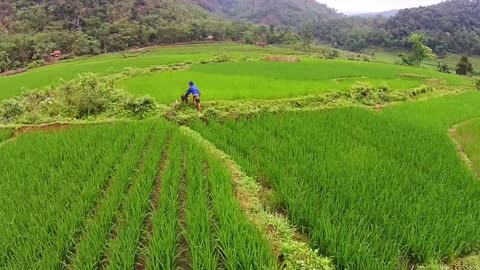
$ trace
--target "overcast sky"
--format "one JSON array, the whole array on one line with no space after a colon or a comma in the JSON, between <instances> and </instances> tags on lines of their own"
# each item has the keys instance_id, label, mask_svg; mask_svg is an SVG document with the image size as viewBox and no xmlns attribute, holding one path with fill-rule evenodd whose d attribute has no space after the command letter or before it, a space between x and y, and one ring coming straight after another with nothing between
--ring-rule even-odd
<instances>
[{"instance_id":1,"label":"overcast sky","mask_svg":"<svg viewBox=\"0 0 480 270\"><path fill-rule=\"evenodd\" d=\"M335 9L341 12L375 12L386 11L396 9L408 8L412 7L423 6L435 4L443 1L441 0L316 0L318 2L326 4L330 7Z\"/></svg>"}]
</instances>

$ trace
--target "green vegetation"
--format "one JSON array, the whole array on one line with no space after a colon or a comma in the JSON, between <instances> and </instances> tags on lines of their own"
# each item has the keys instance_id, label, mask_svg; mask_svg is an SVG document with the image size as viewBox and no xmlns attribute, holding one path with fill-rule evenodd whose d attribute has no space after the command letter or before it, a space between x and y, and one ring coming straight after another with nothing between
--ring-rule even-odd
<instances>
[{"instance_id":1,"label":"green vegetation","mask_svg":"<svg viewBox=\"0 0 480 270\"><path fill-rule=\"evenodd\" d=\"M318 248L321 253L334 258L338 267L352 269L394 269L399 266L404 269L408 265L442 261L447 262L480 250L480 238L478 209L480 205L480 187L477 180L459 158L454 144L448 136L448 130L451 125L479 115L478 107L480 95L474 91L460 95L443 97L420 102L401 104L376 112L355 108L340 109L320 113L312 112L284 113L234 121L197 123L192 126L221 148L226 150L251 175L258 175L260 181L274 189L278 208L287 213L290 219L308 232L313 246Z\"/></svg>"},{"instance_id":2,"label":"green vegetation","mask_svg":"<svg viewBox=\"0 0 480 270\"><path fill-rule=\"evenodd\" d=\"M471 76L474 72L473 66L470 62L468 57L463 55L456 67L456 73L459 75L469 75Z\"/></svg>"},{"instance_id":3,"label":"green vegetation","mask_svg":"<svg viewBox=\"0 0 480 270\"><path fill-rule=\"evenodd\" d=\"M246 45L231 44L197 45L179 46L152 48L138 51L110 54L87 58L81 58L63 61L57 64L36 68L23 73L9 76L0 76L0 83L2 87L0 91L0 100L18 95L25 90L29 90L43 88L58 83L61 79L66 80L70 80L80 73L95 73L101 75L105 75L117 73L133 68L145 68L149 67L183 62L188 60L193 61L199 61L211 58L221 52L227 53L233 57L260 57L267 53L274 52L283 52L287 53L291 50L285 49L264 49L257 47Z\"/></svg>"},{"instance_id":4,"label":"green vegetation","mask_svg":"<svg viewBox=\"0 0 480 270\"><path fill-rule=\"evenodd\" d=\"M471 120L459 125L456 130L456 138L461 145L463 150L468 158L470 159L472 167L480 178L480 119L475 120Z\"/></svg>"},{"instance_id":5,"label":"green vegetation","mask_svg":"<svg viewBox=\"0 0 480 270\"><path fill-rule=\"evenodd\" d=\"M75 126L54 133L39 131L22 135L15 140L2 146L0 153L0 161L5 165L0 168L1 203L6 207L2 212L0 227L2 234L0 265L1 269L52 269L64 267L76 269L96 269L100 267L109 269L132 268L139 264L151 269L176 268L188 263L194 270L216 265L226 269L272 269L278 264L265 238L248 220L241 211L231 183L232 175L222 162L213 157L207 156L202 148L192 143L173 126L163 121L143 122L128 122L87 126Z\"/></svg>"},{"instance_id":6,"label":"green vegetation","mask_svg":"<svg viewBox=\"0 0 480 270\"><path fill-rule=\"evenodd\" d=\"M0 129L0 142L1 142L8 139L12 136L13 131L10 129Z\"/></svg>"},{"instance_id":7,"label":"green vegetation","mask_svg":"<svg viewBox=\"0 0 480 270\"><path fill-rule=\"evenodd\" d=\"M0 103L0 122L7 123L36 123L53 122L59 120L65 121L77 119L83 119L92 118L100 116L104 118L111 117L121 118L125 117L138 118L143 118L156 109L155 101L148 97L134 98L122 91L115 89L113 78L102 78L90 73L86 73L77 76L74 80L69 81L57 87L53 87L45 91L33 91L24 93L21 97L17 97L5 100Z\"/></svg>"},{"instance_id":8,"label":"green vegetation","mask_svg":"<svg viewBox=\"0 0 480 270\"><path fill-rule=\"evenodd\" d=\"M425 35L417 33L410 35L409 40L413 47L413 54L409 56L403 56L402 59L403 64L405 64L411 66L420 66L422 62L426 59L435 59L436 57L435 53L433 53L432 49L425 45L424 46Z\"/></svg>"},{"instance_id":9,"label":"green vegetation","mask_svg":"<svg viewBox=\"0 0 480 270\"><path fill-rule=\"evenodd\" d=\"M433 71L401 66L376 63L357 62L342 60L312 60L307 62L297 63L265 62L235 62L194 66L187 70L147 74L128 79L119 84L135 95L150 95L160 102L169 104L176 100L188 87L187 82L193 79L203 92L202 100L260 99L286 98L339 90L348 90L358 82L370 83L376 86L386 85L395 90L409 89L430 83L433 78L434 84L462 87L469 84L463 78L446 74L440 74Z\"/></svg>"}]
</instances>

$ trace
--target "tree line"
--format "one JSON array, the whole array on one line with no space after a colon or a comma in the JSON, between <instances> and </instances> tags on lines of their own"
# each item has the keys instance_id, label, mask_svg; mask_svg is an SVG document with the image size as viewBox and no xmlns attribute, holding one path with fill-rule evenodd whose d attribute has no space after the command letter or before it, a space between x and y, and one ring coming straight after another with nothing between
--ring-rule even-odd
<instances>
[{"instance_id":1,"label":"tree line","mask_svg":"<svg viewBox=\"0 0 480 270\"><path fill-rule=\"evenodd\" d=\"M18 1L0 2L0 72L27 66L33 66L42 65L54 50L60 50L65 54L72 56L91 55L125 50L129 48L181 42L203 41L209 36L217 40L232 40L252 44L259 41L265 41L269 43L281 43L298 42L298 36L291 30L252 24L247 22L233 22L210 14L201 8L179 0L71 0L67 1L57 0L20 0Z\"/></svg>"},{"instance_id":2,"label":"tree line","mask_svg":"<svg viewBox=\"0 0 480 270\"><path fill-rule=\"evenodd\" d=\"M432 49L438 56L442 56L449 52L471 54L480 54L480 5L478 0L449 0L432 6L401 10L398 14L388 19L379 16L371 18L351 17L344 17L317 24L315 28L315 37L328 42L336 47L354 51L361 51L371 46L380 46L395 49L411 49L409 38L413 33L423 33L425 37L425 44Z\"/></svg>"}]
</instances>

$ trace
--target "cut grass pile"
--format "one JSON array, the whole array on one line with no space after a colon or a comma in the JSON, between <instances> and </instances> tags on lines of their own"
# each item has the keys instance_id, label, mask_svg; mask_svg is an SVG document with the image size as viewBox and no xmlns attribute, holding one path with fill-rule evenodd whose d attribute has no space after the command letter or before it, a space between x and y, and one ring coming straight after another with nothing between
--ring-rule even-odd
<instances>
[{"instance_id":1,"label":"cut grass pile","mask_svg":"<svg viewBox=\"0 0 480 270\"><path fill-rule=\"evenodd\" d=\"M10 76L0 76L0 100L18 95L26 89L30 89L43 88L58 82L60 79L67 80L73 79L77 74L89 72L104 75L118 73L129 68L143 68L154 66L183 62L189 60L194 61L198 61L211 58L215 55L222 52L230 54L233 57L260 57L267 53L271 53L280 52L287 53L292 51L287 49L271 48L264 49L254 46L234 44L209 44L205 45L176 46L150 48L145 50L117 53L92 57L87 57L69 60L57 64L36 68L23 73Z\"/></svg>"},{"instance_id":2,"label":"cut grass pile","mask_svg":"<svg viewBox=\"0 0 480 270\"><path fill-rule=\"evenodd\" d=\"M480 93L469 92L461 95L438 98L427 101L402 104L376 112L353 108L348 108L323 112L302 112L260 116L246 120L202 123L193 124L193 128L231 155L252 175L258 175L261 182L275 190L275 206L288 213L290 219L309 233L313 246L318 247L321 253L333 258L340 269L405 269L412 264L448 262L480 250L480 217L477 212L480 207L480 184L459 158L454 144L448 134L448 129L453 124L479 115Z\"/></svg>"},{"instance_id":3,"label":"cut grass pile","mask_svg":"<svg viewBox=\"0 0 480 270\"><path fill-rule=\"evenodd\" d=\"M463 150L472 163L472 166L478 177L480 177L480 119L476 119L474 120L468 121L464 123L459 125L456 130L456 138L461 145Z\"/></svg>"},{"instance_id":4,"label":"cut grass pile","mask_svg":"<svg viewBox=\"0 0 480 270\"><path fill-rule=\"evenodd\" d=\"M163 121L128 122L80 127L73 127L53 133L41 132L27 133L2 146L0 153L0 213L2 217L0 221L0 269L122 269L175 269L188 265L193 269L268 269L274 268L277 262L268 243L260 232L243 215L234 194L229 171L220 161L205 154L202 147L195 145L175 127Z\"/></svg>"},{"instance_id":5,"label":"cut grass pile","mask_svg":"<svg viewBox=\"0 0 480 270\"><path fill-rule=\"evenodd\" d=\"M435 84L443 84L462 87L469 84L463 77L438 73L430 70L385 64L348 61L344 60L312 60L307 62L297 63L269 62L234 62L193 66L189 70L146 74L122 81L118 84L134 95L150 95L162 103L173 103L188 87L187 83L193 80L202 91L202 100L274 99L279 98L287 98L338 90L349 90L353 84L360 82L371 84L375 86L386 85L393 89L398 90L408 89L428 84L430 79L436 79Z\"/></svg>"}]
</instances>

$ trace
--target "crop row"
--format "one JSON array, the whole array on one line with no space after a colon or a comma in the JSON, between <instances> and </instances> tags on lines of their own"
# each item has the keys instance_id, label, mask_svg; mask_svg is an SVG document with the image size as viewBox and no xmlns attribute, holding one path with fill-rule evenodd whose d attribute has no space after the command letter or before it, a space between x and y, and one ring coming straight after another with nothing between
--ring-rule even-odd
<instances>
[{"instance_id":1,"label":"crop row","mask_svg":"<svg viewBox=\"0 0 480 270\"><path fill-rule=\"evenodd\" d=\"M348 269L405 269L409 265L443 260L448 261L480 250L480 217L477 212L480 207L480 186L475 178L458 157L455 146L448 136L448 127L463 119L479 116L478 104L480 97L477 93L469 93L459 96L397 106L378 113L353 108L322 112L309 112L268 115L246 120L202 123L193 124L194 128L229 153L252 175L257 175L276 191L276 206L283 211L287 211L291 220L308 232L314 245L322 253L335 259L338 267Z\"/></svg>"},{"instance_id":2,"label":"crop row","mask_svg":"<svg viewBox=\"0 0 480 270\"><path fill-rule=\"evenodd\" d=\"M25 134L3 146L0 151L0 160L5 166L0 167L0 232L2 240L0 244L0 269L173 269L180 268L203 269L254 269L275 268L276 261L267 242L243 214L234 195L229 171L220 161L206 155L202 148L191 142L174 127L162 121L122 123L84 127L74 127L53 133L44 132Z\"/></svg>"}]
</instances>

